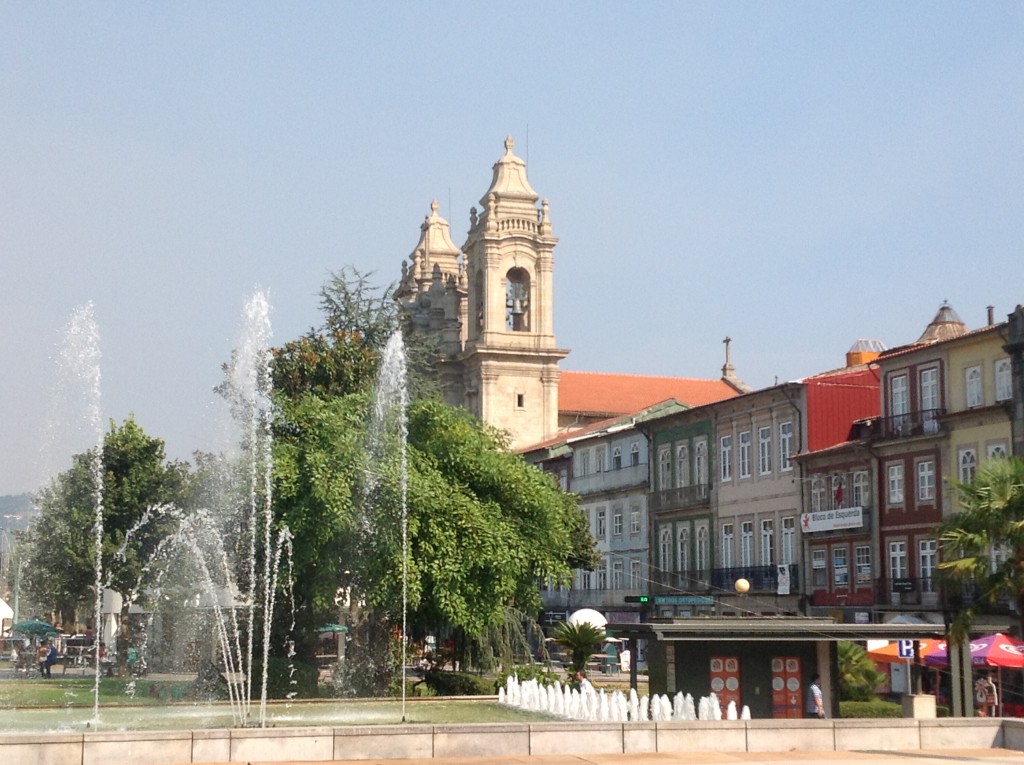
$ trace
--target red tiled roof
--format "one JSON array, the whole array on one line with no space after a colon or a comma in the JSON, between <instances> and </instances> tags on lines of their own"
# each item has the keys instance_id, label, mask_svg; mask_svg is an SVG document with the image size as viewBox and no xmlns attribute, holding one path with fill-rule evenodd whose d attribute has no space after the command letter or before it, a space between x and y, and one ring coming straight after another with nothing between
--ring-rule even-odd
<instances>
[{"instance_id":1,"label":"red tiled roof","mask_svg":"<svg viewBox=\"0 0 1024 765\"><path fill-rule=\"evenodd\" d=\"M720 379L696 379L569 371L562 371L558 391L558 407L560 413L585 413L593 416L625 414L638 411L652 405L672 398L691 407L712 403L737 396L737 390Z\"/></svg>"}]
</instances>

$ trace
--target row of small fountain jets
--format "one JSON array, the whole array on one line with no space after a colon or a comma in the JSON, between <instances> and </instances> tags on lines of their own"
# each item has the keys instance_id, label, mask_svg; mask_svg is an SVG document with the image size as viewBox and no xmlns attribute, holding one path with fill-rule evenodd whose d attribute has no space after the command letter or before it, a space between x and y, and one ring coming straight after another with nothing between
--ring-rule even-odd
<instances>
[{"instance_id":1,"label":"row of small fountain jets","mask_svg":"<svg viewBox=\"0 0 1024 765\"><path fill-rule=\"evenodd\" d=\"M715 692L702 698L695 704L693 695L678 692L673 699L667 695L639 696L634 688L627 695L618 690L608 693L603 689L580 690L560 683L542 684L536 679L521 681L515 676L509 676L498 694L498 703L525 710L550 714L572 720L609 722L695 720L751 720L749 707L744 706L739 714L735 701L730 701L723 716L721 704Z\"/></svg>"}]
</instances>

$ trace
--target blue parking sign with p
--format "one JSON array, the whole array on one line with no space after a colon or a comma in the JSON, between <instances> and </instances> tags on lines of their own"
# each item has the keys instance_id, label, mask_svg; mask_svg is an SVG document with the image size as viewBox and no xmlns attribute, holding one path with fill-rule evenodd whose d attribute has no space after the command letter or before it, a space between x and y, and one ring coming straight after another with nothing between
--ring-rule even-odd
<instances>
[{"instance_id":1,"label":"blue parking sign with p","mask_svg":"<svg viewBox=\"0 0 1024 765\"><path fill-rule=\"evenodd\" d=\"M910 659L914 658L914 640L903 639L897 641L897 650L899 658Z\"/></svg>"}]
</instances>

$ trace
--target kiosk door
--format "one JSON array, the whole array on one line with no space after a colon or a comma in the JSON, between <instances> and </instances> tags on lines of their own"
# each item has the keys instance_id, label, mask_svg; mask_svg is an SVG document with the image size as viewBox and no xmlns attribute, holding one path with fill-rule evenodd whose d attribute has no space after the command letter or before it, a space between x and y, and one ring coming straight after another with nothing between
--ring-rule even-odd
<instances>
[{"instance_id":1,"label":"kiosk door","mask_svg":"<svg viewBox=\"0 0 1024 765\"><path fill-rule=\"evenodd\" d=\"M802 663L800 657L774 657L771 661L772 674L773 708L773 718L803 718L803 712Z\"/></svg>"}]
</instances>

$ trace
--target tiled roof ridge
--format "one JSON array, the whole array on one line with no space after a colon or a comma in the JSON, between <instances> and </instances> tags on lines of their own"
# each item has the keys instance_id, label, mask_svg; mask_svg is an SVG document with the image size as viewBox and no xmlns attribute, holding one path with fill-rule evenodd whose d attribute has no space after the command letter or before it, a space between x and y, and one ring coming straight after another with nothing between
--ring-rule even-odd
<instances>
[{"instance_id":1,"label":"tiled roof ridge","mask_svg":"<svg viewBox=\"0 0 1024 765\"><path fill-rule=\"evenodd\" d=\"M561 374L582 375L607 377L628 378L651 380L659 380L689 382L725 382L719 377L685 377L666 375L647 375L632 373L600 372L591 370L561 370Z\"/></svg>"}]
</instances>

